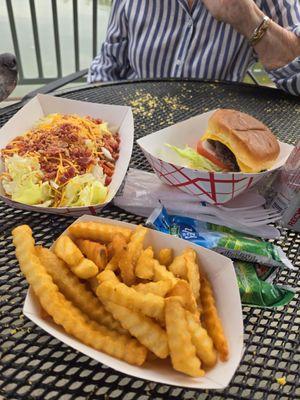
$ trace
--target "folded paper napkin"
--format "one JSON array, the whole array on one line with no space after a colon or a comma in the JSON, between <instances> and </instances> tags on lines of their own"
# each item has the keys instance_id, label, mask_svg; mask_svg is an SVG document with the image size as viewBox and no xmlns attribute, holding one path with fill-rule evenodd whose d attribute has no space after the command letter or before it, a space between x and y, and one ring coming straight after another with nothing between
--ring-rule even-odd
<instances>
[{"instance_id":1,"label":"folded paper napkin","mask_svg":"<svg viewBox=\"0 0 300 400\"><path fill-rule=\"evenodd\" d=\"M136 169L130 168L124 181L113 201L115 205L131 213L142 216L147 217L152 213L155 208L163 204L167 211L171 214L181 215L204 221L226 226L244 233L255 235L265 238L274 238L280 236L280 232L276 228L266 225L250 228L244 225L235 217L233 221L224 220L213 215L208 215L201 213L206 203L200 202L198 198L185 193L173 187L163 184L155 174ZM238 202L235 198L235 207Z\"/></svg>"}]
</instances>

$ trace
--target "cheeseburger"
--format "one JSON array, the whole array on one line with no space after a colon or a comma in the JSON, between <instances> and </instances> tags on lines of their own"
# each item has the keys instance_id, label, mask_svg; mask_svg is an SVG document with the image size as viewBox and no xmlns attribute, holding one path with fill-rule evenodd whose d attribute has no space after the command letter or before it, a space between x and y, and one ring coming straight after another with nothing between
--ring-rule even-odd
<instances>
[{"instance_id":1,"label":"cheeseburger","mask_svg":"<svg viewBox=\"0 0 300 400\"><path fill-rule=\"evenodd\" d=\"M278 157L280 149L277 139L267 126L250 115L237 111L229 109L218 109L211 117L208 123L208 127L204 135L199 141L197 145L197 152L219 168L224 171L239 171L247 173L257 173L271 168Z\"/></svg>"}]
</instances>

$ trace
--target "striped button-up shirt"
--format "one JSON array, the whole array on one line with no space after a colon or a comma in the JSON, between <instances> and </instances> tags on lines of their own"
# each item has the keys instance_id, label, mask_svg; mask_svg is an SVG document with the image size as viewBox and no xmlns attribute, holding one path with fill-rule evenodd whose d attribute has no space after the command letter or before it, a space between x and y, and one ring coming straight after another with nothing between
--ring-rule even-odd
<instances>
[{"instance_id":1,"label":"striped button-up shirt","mask_svg":"<svg viewBox=\"0 0 300 400\"><path fill-rule=\"evenodd\" d=\"M106 39L102 46L100 54L94 59L89 70L88 82L143 78L162 78L166 77L187 78L199 78L238 81L242 80L249 66L257 60L255 53L246 39L228 24L216 20L207 10L201 0L195 0L191 9L188 4L188 0L114 0L112 6ZM260 9L280 25L293 32L300 37L300 0L254 0ZM300 95L300 55L295 60L281 68L268 71L271 78L277 86L293 94Z\"/></svg>"}]
</instances>

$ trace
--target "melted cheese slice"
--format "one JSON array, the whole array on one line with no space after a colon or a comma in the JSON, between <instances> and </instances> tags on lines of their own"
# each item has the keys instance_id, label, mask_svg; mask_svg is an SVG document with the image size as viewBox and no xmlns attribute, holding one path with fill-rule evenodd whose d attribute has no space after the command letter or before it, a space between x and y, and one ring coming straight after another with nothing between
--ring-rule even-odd
<instances>
[{"instance_id":1,"label":"melted cheese slice","mask_svg":"<svg viewBox=\"0 0 300 400\"><path fill-rule=\"evenodd\" d=\"M214 133L207 131L201 139L201 141L204 141L208 139L218 141L227 147L234 155L241 172L250 173L254 173L258 172L254 170L248 165L247 164L245 159L242 159L243 157L237 155L234 150L231 144L228 140L228 136L224 134L220 133Z\"/></svg>"}]
</instances>

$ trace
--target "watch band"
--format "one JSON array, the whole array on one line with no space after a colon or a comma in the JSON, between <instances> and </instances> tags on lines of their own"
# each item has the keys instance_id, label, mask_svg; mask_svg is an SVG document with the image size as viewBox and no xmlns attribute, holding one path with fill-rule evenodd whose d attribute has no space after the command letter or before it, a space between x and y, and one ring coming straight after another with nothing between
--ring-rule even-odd
<instances>
[{"instance_id":1,"label":"watch band","mask_svg":"<svg viewBox=\"0 0 300 400\"><path fill-rule=\"evenodd\" d=\"M262 39L269 27L271 22L271 20L268 16L264 16L263 20L259 26L255 29L249 40L250 45L253 46L255 45Z\"/></svg>"}]
</instances>

